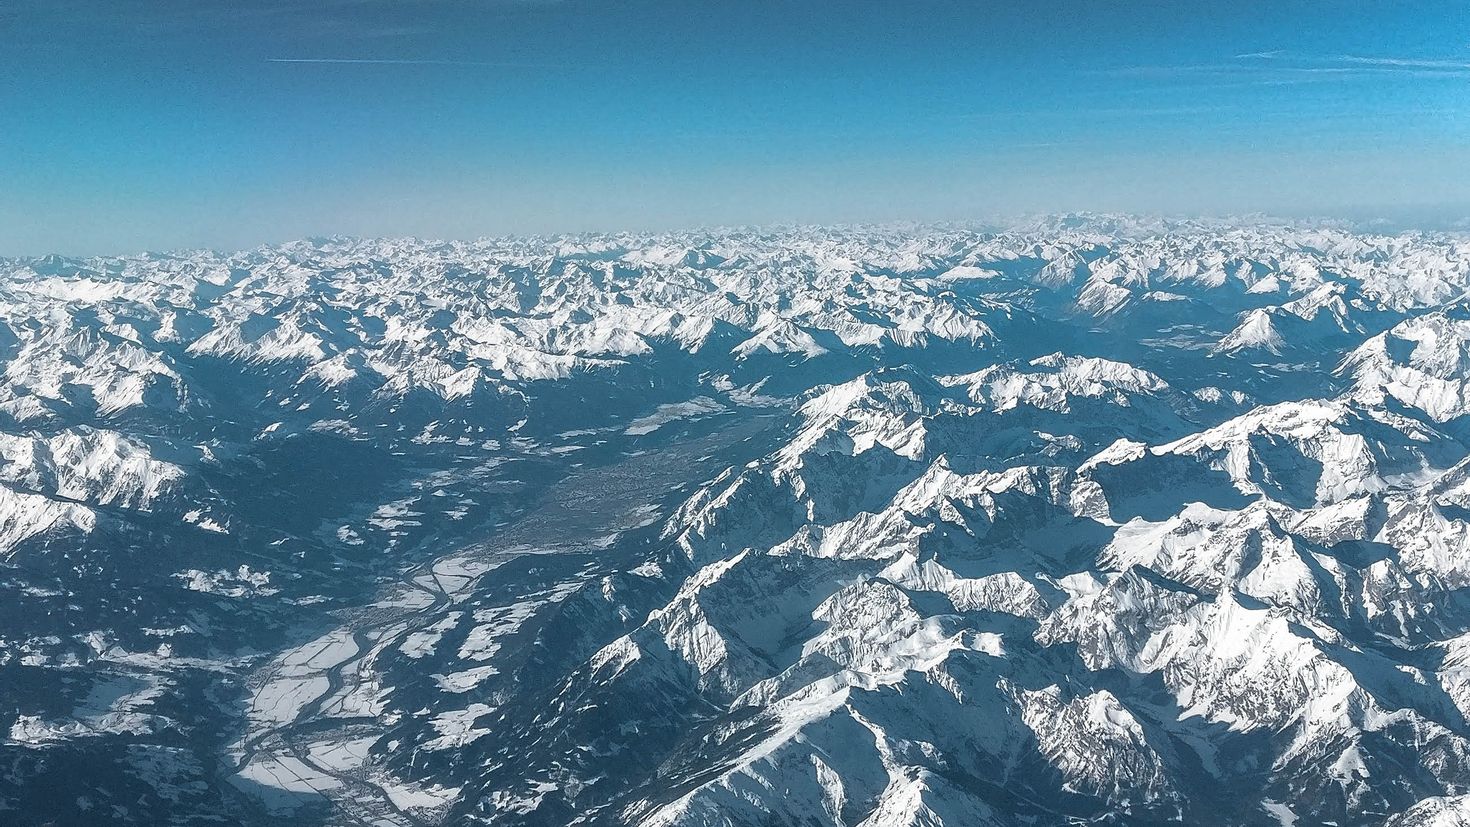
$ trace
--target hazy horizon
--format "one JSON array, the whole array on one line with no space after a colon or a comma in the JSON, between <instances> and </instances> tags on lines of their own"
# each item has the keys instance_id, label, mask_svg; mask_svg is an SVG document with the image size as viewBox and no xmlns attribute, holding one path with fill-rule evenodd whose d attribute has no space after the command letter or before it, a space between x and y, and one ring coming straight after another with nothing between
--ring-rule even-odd
<instances>
[{"instance_id":1,"label":"hazy horizon","mask_svg":"<svg viewBox=\"0 0 1470 827\"><path fill-rule=\"evenodd\" d=\"M590 227L579 229L479 233L458 235L395 233L306 233L233 245L205 244L163 245L132 248L76 250L54 249L18 253L0 250L0 260L32 260L54 256L77 259L123 257L150 254L209 252L225 255L257 249L339 239L468 243L506 239L541 240L585 236L676 236L756 231L777 233L809 228L848 230L947 228L1005 231L1035 222L1072 216L1129 218L1141 221L1198 222L1204 227L1225 227L1241 224L1284 227L1336 226L1348 231L1393 234L1415 232L1457 234L1470 233L1470 206L1463 211L1413 211L1396 215L1348 211L1337 214L1271 214L1267 213L1207 214L1087 210L1020 213L1012 215L945 219L899 219L883 220L756 222L691 225Z\"/></svg>"}]
</instances>

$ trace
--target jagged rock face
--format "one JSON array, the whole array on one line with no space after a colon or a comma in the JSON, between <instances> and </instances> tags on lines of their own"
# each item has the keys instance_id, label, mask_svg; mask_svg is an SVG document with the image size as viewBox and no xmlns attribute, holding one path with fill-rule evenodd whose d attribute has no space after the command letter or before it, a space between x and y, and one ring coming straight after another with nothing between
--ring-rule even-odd
<instances>
[{"instance_id":1,"label":"jagged rock face","mask_svg":"<svg viewBox=\"0 0 1470 827\"><path fill-rule=\"evenodd\" d=\"M37 823L251 823L911 827L1104 823L1416 825L1465 823L1470 782L1470 345L1470 240L1449 235L1372 236L1339 228L1074 217L1002 229L818 229L441 243L331 239L239 253L0 261L0 597L0 801Z\"/></svg>"}]
</instances>

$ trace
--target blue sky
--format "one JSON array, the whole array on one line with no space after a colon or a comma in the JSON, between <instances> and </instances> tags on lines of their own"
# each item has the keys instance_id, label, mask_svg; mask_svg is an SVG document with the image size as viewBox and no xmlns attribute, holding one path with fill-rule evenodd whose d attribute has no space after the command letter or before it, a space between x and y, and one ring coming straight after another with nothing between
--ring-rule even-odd
<instances>
[{"instance_id":1,"label":"blue sky","mask_svg":"<svg viewBox=\"0 0 1470 827\"><path fill-rule=\"evenodd\" d=\"M1456 219L1470 215L1470 14L1463 2L1063 3L957 0L877 3L518 0L8 0L0 5L0 254L121 252L192 246L233 247L335 233L443 237L757 223L972 219L1029 212L1096 210L1206 214L1249 212Z\"/></svg>"}]
</instances>

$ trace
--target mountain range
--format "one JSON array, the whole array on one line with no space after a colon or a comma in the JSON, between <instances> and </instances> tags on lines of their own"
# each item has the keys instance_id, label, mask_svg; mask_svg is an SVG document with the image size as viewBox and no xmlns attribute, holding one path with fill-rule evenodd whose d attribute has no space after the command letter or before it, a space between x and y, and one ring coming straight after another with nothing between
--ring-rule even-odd
<instances>
[{"instance_id":1,"label":"mountain range","mask_svg":"<svg viewBox=\"0 0 1470 827\"><path fill-rule=\"evenodd\" d=\"M651 827L1018 827L1025 824L1470 826L1470 235L1380 234L1343 224L1068 215L999 226L824 227L475 240L316 239L246 251L0 259L0 821L27 824L637 825Z\"/></svg>"}]
</instances>

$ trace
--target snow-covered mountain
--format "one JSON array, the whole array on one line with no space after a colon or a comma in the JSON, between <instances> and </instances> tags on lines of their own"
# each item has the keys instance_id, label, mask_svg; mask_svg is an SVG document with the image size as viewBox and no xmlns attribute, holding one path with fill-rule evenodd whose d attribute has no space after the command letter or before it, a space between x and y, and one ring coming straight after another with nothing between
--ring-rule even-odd
<instances>
[{"instance_id":1,"label":"snow-covered mountain","mask_svg":"<svg viewBox=\"0 0 1470 827\"><path fill-rule=\"evenodd\" d=\"M1431 234L1371 235L1340 226L1068 216L1001 228L811 228L446 242L326 239L242 252L0 261L0 820L22 823L244 823L911 827L1080 824L1470 824L1470 237Z\"/></svg>"}]
</instances>

